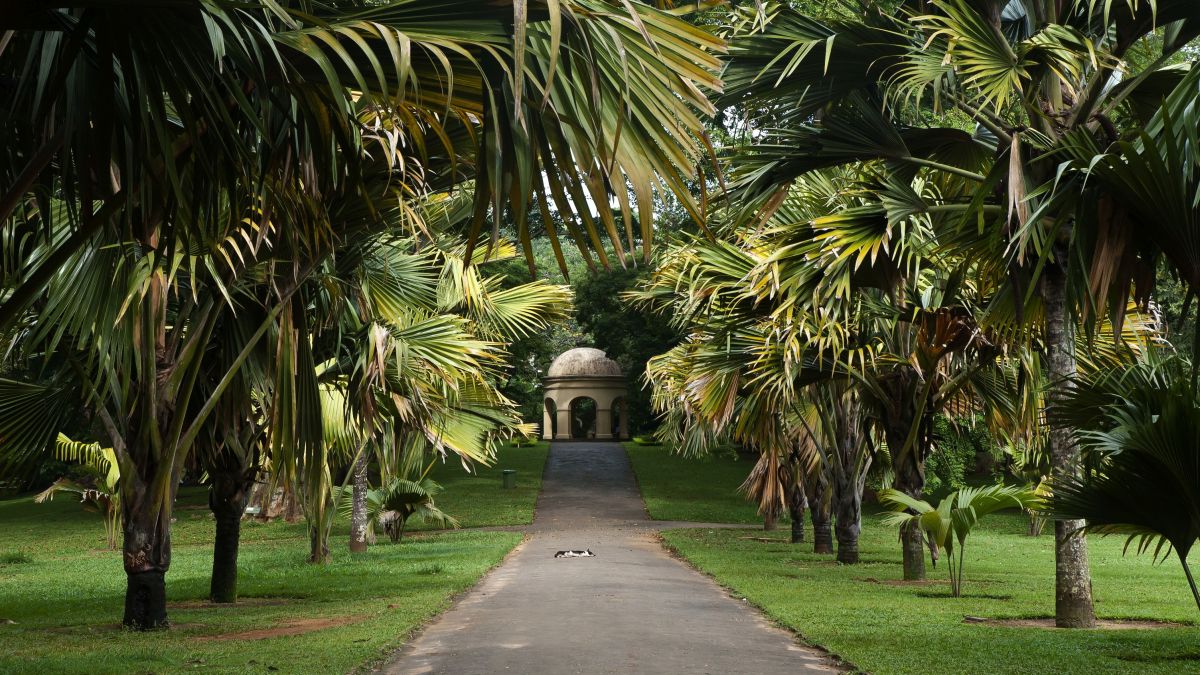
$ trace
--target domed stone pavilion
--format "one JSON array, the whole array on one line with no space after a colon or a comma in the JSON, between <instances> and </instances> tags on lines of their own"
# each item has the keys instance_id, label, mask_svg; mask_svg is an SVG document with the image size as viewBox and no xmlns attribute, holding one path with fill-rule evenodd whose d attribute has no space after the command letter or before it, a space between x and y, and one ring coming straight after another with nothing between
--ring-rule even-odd
<instances>
[{"instance_id":1,"label":"domed stone pavilion","mask_svg":"<svg viewBox=\"0 0 1200 675\"><path fill-rule=\"evenodd\" d=\"M620 366L601 350L587 347L580 347L566 351L554 359L544 380L545 395L542 434L545 440L595 439L600 440L628 439L628 414L626 408L626 381Z\"/></svg>"}]
</instances>

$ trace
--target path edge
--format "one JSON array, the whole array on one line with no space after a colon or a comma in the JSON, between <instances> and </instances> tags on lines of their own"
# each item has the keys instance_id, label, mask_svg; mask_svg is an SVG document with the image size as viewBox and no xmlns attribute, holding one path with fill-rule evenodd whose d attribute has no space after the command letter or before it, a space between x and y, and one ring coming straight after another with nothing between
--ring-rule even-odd
<instances>
[{"instance_id":1,"label":"path edge","mask_svg":"<svg viewBox=\"0 0 1200 675\"><path fill-rule=\"evenodd\" d=\"M366 660L347 672L353 675L364 675L370 673L382 673L385 666L400 659L428 629L463 602L465 598L475 591L525 547L532 537L527 531L518 543L504 556L481 575L474 584L453 595L446 607L419 625L398 636L401 642L394 646L389 646L376 656Z\"/></svg>"},{"instance_id":2,"label":"path edge","mask_svg":"<svg viewBox=\"0 0 1200 675\"><path fill-rule=\"evenodd\" d=\"M798 630L773 617L765 608L724 583L714 575L700 568L662 537L663 530L653 532L653 536L665 553L670 557L713 582L727 597L736 602L741 601L753 607L755 612L767 623L791 635L793 640L801 646L818 652L825 656L830 666L838 673L863 673L867 672L826 647L814 642ZM666 528L670 529L690 529L688 528Z\"/></svg>"}]
</instances>

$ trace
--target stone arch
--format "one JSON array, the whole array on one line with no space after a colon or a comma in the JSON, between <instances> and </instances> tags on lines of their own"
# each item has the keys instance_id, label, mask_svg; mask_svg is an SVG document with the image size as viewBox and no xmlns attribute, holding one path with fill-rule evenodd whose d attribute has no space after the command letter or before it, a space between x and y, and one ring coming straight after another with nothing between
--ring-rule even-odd
<instances>
[{"instance_id":1,"label":"stone arch","mask_svg":"<svg viewBox=\"0 0 1200 675\"><path fill-rule=\"evenodd\" d=\"M569 405L571 425L569 431L570 437L575 440L592 439L600 437L601 427L598 427L600 406L598 401L593 397L585 394L576 396L572 399Z\"/></svg>"}]
</instances>

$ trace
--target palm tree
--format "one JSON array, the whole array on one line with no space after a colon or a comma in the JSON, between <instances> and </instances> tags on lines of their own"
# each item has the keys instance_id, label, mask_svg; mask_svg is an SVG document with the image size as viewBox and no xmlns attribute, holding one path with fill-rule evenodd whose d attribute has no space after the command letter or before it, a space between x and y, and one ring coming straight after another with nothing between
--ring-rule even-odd
<instances>
[{"instance_id":1,"label":"palm tree","mask_svg":"<svg viewBox=\"0 0 1200 675\"><path fill-rule=\"evenodd\" d=\"M1120 326L1129 294L1143 301L1151 295L1156 261L1160 254L1191 284L1200 279L1188 235L1197 219L1195 155L1182 149L1193 132L1200 71L1175 68L1189 42L1200 33L1200 6L1186 0L911 0L892 6L868 1L858 13L834 11L822 21L775 4L739 23L724 78L728 89L718 104L741 107L754 122L754 142L744 155L742 176L734 186L748 210L774 208L795 178L820 168L868 164L884 174L881 202L893 211L929 214L933 225L946 232L940 246L968 250L982 264L978 272L1010 283L1007 300L1018 317L1042 317L1041 342L1051 386L1060 393L1077 369L1072 330L1079 319L1086 329L1106 313ZM1086 544L1078 534L1080 522L1056 522L1056 613L1059 626L1093 626ZM1054 474L1062 478L1078 471L1078 454L1068 429L1051 426L1048 436ZM931 195L896 190L915 173L938 187Z\"/></svg>"},{"instance_id":2,"label":"palm tree","mask_svg":"<svg viewBox=\"0 0 1200 675\"><path fill-rule=\"evenodd\" d=\"M562 214L583 210L582 183L597 205L616 193L631 249L633 204L619 184L631 180L638 203L648 204L655 188L671 190L693 205L683 180L700 154L698 113L711 109L698 86L716 87L714 54L722 44L674 16L638 3L568 0L527 12L525 3L423 1L390 3L224 2L176 5L131 0L87 7L50 3L0 16L11 37L0 58L12 84L0 172L0 218L5 223L2 283L11 289L0 307L0 325L25 327L24 350L60 367L77 397L26 417L21 438L5 437L7 454L46 446L82 399L107 431L121 467L128 588L124 623L140 629L166 626L164 575L169 567L171 500L190 450L240 369L269 334L277 369L311 360L311 345L295 331L313 301L303 282L334 252L330 242L379 225L378 213L353 223L330 211L329 194L378 196L364 184L363 158L382 156L393 162L399 195L412 198L412 190L449 190L473 179L474 215L467 233L474 242L491 206L496 223L506 202L519 220L546 180ZM192 400L210 337L242 300L267 308L203 400ZM600 227L585 213L579 241L599 242L599 227L619 239L612 208L600 206ZM270 448L321 443L321 435L283 435ZM644 241L648 241L650 208L640 208ZM291 422L270 419L272 429L292 428ZM56 387L38 390L53 402ZM260 296L264 278L272 296Z\"/></svg>"},{"instance_id":3,"label":"palm tree","mask_svg":"<svg viewBox=\"0 0 1200 675\"><path fill-rule=\"evenodd\" d=\"M60 478L34 498L35 504L51 500L59 492L67 492L79 495L81 503L100 514L104 523L107 544L111 550L119 546L119 534L121 526L120 494L118 484L120 475L115 455L111 448L103 448L98 444L78 443L59 433L55 443L54 455L57 460L76 463L88 469L91 474L78 480L65 477Z\"/></svg>"},{"instance_id":4,"label":"palm tree","mask_svg":"<svg viewBox=\"0 0 1200 675\"><path fill-rule=\"evenodd\" d=\"M966 539L981 518L993 512L1007 508L1035 508L1039 502L1037 495L1026 488L997 485L981 488L966 488L954 492L942 499L936 508L923 500L915 499L897 490L886 490L879 493L882 504L893 506L896 511L886 519L887 524L908 528L916 527L925 532L938 547L946 552L953 597L961 597Z\"/></svg>"},{"instance_id":5,"label":"palm tree","mask_svg":"<svg viewBox=\"0 0 1200 675\"><path fill-rule=\"evenodd\" d=\"M932 448L933 417L941 411L964 412L1008 403L991 372L1000 351L977 317L995 288L972 279L977 267L968 257L930 255L940 243L927 215L906 212L873 196L877 181L871 173L831 173L799 178L764 221L738 222L736 211L722 241L688 241L671 254L643 299L668 309L689 339L650 365L651 380L664 392L657 400L663 408L674 406L684 418L717 426L731 425L736 436L776 439L771 420L795 417L791 430L815 439L844 522L845 559L853 560L862 487L877 448L884 449L898 487L918 499L924 488L924 463ZM924 576L921 532L908 530L904 548L906 579ZM824 420L808 423L796 411L814 401ZM911 194L934 189L917 181Z\"/></svg>"},{"instance_id":6,"label":"palm tree","mask_svg":"<svg viewBox=\"0 0 1200 675\"><path fill-rule=\"evenodd\" d=\"M1165 559L1174 549L1200 609L1200 592L1186 559L1200 536L1200 427L1200 403L1193 366L1181 357L1150 355L1138 363L1095 372L1076 380L1076 387L1052 409L1051 415L1074 427L1088 468L1082 475L1055 479L1047 506L1050 516L1085 521L1085 532L1128 535L1126 549L1136 544L1138 554L1153 549L1154 556Z\"/></svg>"}]
</instances>

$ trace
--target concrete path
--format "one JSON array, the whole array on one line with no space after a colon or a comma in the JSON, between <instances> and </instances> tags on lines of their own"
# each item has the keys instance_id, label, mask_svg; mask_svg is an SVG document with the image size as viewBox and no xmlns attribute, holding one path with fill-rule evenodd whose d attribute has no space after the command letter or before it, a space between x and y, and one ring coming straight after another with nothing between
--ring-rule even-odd
<instances>
[{"instance_id":1,"label":"concrete path","mask_svg":"<svg viewBox=\"0 0 1200 675\"><path fill-rule=\"evenodd\" d=\"M502 564L410 643L383 671L387 673L432 673L460 675L494 673L670 673L675 675L828 672L835 669L821 653L799 645L790 634L769 624L756 610L728 595L710 579L669 556L655 539L655 531L671 524L649 521L624 450L616 443L554 443L551 449L530 537ZM588 548L597 554L594 558L554 559L556 550Z\"/></svg>"}]
</instances>

